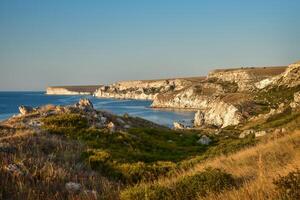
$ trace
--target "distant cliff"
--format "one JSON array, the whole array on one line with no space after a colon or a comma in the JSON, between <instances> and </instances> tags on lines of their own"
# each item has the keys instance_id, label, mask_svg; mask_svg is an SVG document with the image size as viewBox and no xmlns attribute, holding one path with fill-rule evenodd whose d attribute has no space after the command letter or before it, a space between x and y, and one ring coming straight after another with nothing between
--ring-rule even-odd
<instances>
[{"instance_id":1,"label":"distant cliff","mask_svg":"<svg viewBox=\"0 0 300 200\"><path fill-rule=\"evenodd\" d=\"M101 86L99 85L88 85L86 86L62 86L48 87L46 91L46 94L49 95L91 95Z\"/></svg>"},{"instance_id":2,"label":"distant cliff","mask_svg":"<svg viewBox=\"0 0 300 200\"><path fill-rule=\"evenodd\" d=\"M188 86L192 85L193 81L197 79L205 79L202 77L197 78L185 78L171 79L149 80L125 81L118 82L110 85L100 87L94 94L96 97L109 98L130 99L134 99L153 100L159 94L170 92L174 92L182 89Z\"/></svg>"}]
</instances>

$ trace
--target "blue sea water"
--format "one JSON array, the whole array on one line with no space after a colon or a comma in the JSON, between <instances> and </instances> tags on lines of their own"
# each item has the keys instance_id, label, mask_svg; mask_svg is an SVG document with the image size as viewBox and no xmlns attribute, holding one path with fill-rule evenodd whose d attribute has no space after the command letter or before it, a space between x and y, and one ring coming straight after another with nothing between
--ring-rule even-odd
<instances>
[{"instance_id":1,"label":"blue sea water","mask_svg":"<svg viewBox=\"0 0 300 200\"><path fill-rule=\"evenodd\" d=\"M19 113L18 108L21 105L26 105L35 107L47 104L62 105L68 105L76 103L81 98L87 98L91 100L94 105L96 109L106 110L118 115L122 115L127 112L129 115L136 116L152 121L159 124L164 125L171 127L174 121L181 122L189 126L194 116L194 112L173 110L164 110L154 109L150 107L152 101L136 100L124 100L110 99L96 98L92 96L80 96L58 95L52 95L54 96L47 95L43 92L0 92L0 120L6 119L15 114Z\"/></svg>"}]
</instances>

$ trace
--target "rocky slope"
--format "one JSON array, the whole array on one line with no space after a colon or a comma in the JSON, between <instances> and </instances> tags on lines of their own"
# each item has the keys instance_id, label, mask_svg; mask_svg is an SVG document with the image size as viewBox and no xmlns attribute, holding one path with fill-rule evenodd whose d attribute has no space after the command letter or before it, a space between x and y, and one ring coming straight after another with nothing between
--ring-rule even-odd
<instances>
[{"instance_id":1,"label":"rocky slope","mask_svg":"<svg viewBox=\"0 0 300 200\"><path fill-rule=\"evenodd\" d=\"M62 86L48 87L46 91L46 94L49 95L91 95L101 86L99 85L91 85L89 86Z\"/></svg>"}]
</instances>

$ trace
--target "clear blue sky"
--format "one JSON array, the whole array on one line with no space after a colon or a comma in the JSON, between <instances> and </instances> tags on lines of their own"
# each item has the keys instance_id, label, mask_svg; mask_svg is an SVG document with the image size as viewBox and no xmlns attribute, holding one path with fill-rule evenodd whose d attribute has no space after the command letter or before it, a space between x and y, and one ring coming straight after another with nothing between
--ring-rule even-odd
<instances>
[{"instance_id":1,"label":"clear blue sky","mask_svg":"<svg viewBox=\"0 0 300 200\"><path fill-rule=\"evenodd\" d=\"M42 90L49 85L90 84L110 83L119 80L191 76L205 75L209 70L222 67L280 65L291 63L300 59L300 0L294 0L196 0L90 0L0 0L0 90Z\"/></svg>"}]
</instances>

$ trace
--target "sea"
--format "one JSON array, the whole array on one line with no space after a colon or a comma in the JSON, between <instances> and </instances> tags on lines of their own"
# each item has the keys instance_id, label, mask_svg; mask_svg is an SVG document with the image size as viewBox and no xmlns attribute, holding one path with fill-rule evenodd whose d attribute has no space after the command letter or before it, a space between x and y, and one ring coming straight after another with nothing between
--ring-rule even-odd
<instances>
[{"instance_id":1,"label":"sea","mask_svg":"<svg viewBox=\"0 0 300 200\"><path fill-rule=\"evenodd\" d=\"M140 117L165 126L172 127L174 121L190 126L194 117L195 112L190 111L176 110L155 109L150 107L152 101L142 100L125 100L102 98L97 98L92 96L72 95L46 95L45 92L0 92L0 121L4 120L14 115L19 113L18 107L22 105L36 107L48 104L59 105L70 105L78 102L80 98L86 98L90 99L96 109L108 111L114 114L118 115L122 115L126 113L132 116Z\"/></svg>"}]
</instances>

